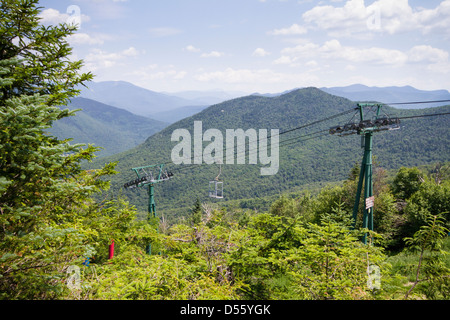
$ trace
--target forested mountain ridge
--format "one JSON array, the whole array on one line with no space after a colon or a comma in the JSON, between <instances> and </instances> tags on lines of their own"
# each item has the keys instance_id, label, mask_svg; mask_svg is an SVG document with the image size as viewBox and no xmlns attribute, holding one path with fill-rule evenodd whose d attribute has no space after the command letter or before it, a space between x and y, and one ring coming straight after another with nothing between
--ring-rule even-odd
<instances>
[{"instance_id":1,"label":"forested mountain ridge","mask_svg":"<svg viewBox=\"0 0 450 320\"><path fill-rule=\"evenodd\" d=\"M133 114L128 111L101 103L90 99L78 97L72 99L68 106L70 110L77 109L81 109L75 116L64 118L59 121L54 122L48 132L61 139L65 139L69 138L73 139L72 143L77 143L92 144L103 149L98 152L96 156L105 156L115 154L129 149L145 141L147 137L159 131L168 125L166 123L141 116Z\"/></svg>"},{"instance_id":2,"label":"forested mountain ridge","mask_svg":"<svg viewBox=\"0 0 450 320\"><path fill-rule=\"evenodd\" d=\"M420 90L410 86L396 87L397 86L385 87L371 87L359 84L349 85L351 86L339 87L321 88L321 90L331 94L340 96L355 101L377 101L388 104L393 103L398 103L422 101L437 101L450 99L450 93L446 90ZM438 102L425 105L421 104L404 105L400 104L395 106L399 108L410 109L416 109L428 107L442 106L446 104Z\"/></svg>"},{"instance_id":3,"label":"forested mountain ridge","mask_svg":"<svg viewBox=\"0 0 450 320\"><path fill-rule=\"evenodd\" d=\"M174 174L174 178L155 187L155 193L158 210L165 212L174 211L182 215L197 197L202 201L210 201L207 195L209 181L216 177L219 169L218 165L196 165L189 168L171 164L171 149L179 142L170 140L173 131L180 128L187 129L192 135L194 121L202 121L203 131L212 128L220 130L225 138L225 129L278 129L282 132L356 108L356 103L344 98L328 94L316 88L304 88L274 97L250 96L234 99L212 106L193 116L179 121L150 137L142 144L123 153L94 162L93 167L98 166L108 161L118 161L117 169L120 173L112 178L112 193L121 193L142 211L146 211L147 201L146 190L136 189L132 191L123 190L122 185L135 177L132 167L164 163ZM311 126L280 135L280 160L278 173L273 176L260 176L261 165L237 164L223 165L221 176L224 182L224 194L226 200L257 198L302 189L309 185L318 184L345 179L353 165L361 162L362 155L360 135L341 137L324 134L319 137L311 136L308 141L306 135L316 132L326 130L335 125L344 124L354 115L350 114ZM448 160L449 156L448 144L450 140L447 117L432 117L403 120L400 130L375 133L374 139L374 152L379 166L389 169L426 164ZM449 111L450 107L445 107L416 110L400 110L384 106L383 111L388 115L408 116ZM300 143L288 145L287 142L295 142L296 137L300 139Z\"/></svg>"},{"instance_id":4,"label":"forested mountain ridge","mask_svg":"<svg viewBox=\"0 0 450 320\"><path fill-rule=\"evenodd\" d=\"M146 89L125 81L88 82L86 86L80 87L80 97L91 99L141 115L165 122L173 123L198 112L211 105L248 95L242 92L207 91L165 92L158 92ZM429 100L439 100L450 99L450 93L446 90L420 90L410 86L398 87L371 87L359 84L340 87L326 87L320 88L322 91L354 101L377 101L385 103L390 103ZM428 105L399 105L398 108L410 109L443 106L442 102ZM276 97L300 89L296 88L284 92L268 93L253 93L252 95L268 97Z\"/></svg>"}]
</instances>

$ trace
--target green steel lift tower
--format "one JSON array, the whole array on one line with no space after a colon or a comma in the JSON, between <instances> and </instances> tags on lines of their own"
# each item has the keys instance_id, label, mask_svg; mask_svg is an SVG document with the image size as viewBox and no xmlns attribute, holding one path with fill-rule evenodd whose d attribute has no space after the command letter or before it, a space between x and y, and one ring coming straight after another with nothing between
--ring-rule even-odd
<instances>
[{"instance_id":1,"label":"green steel lift tower","mask_svg":"<svg viewBox=\"0 0 450 320\"><path fill-rule=\"evenodd\" d=\"M154 195L154 185L161 182L169 180L173 175L172 173L164 169L164 164L157 165L152 165L140 167L132 168L132 170L136 173L137 177L136 179L131 181L124 184L124 188L129 189L139 187L143 187L148 186L148 194L149 198L148 207L148 221L152 218L156 218L156 209ZM151 255L151 243L147 247L147 253Z\"/></svg>"},{"instance_id":2,"label":"green steel lift tower","mask_svg":"<svg viewBox=\"0 0 450 320\"><path fill-rule=\"evenodd\" d=\"M340 136L344 136L352 134L357 134L361 135L362 148L364 148L364 152L359 178L353 211L354 228L356 224L362 189L364 183L364 200L365 198L362 228L373 231L374 196L373 195L372 168L373 133L384 130L394 130L400 128L400 122L398 118L391 118L387 116L380 117L382 109L382 104L377 104L359 103L357 109L357 113L359 113L359 121L352 121L342 126L338 126L330 128L330 134L336 134ZM367 245L367 232L363 237L362 241ZM369 112L365 114L364 108L368 108ZM355 118L356 114L352 117Z\"/></svg>"}]
</instances>

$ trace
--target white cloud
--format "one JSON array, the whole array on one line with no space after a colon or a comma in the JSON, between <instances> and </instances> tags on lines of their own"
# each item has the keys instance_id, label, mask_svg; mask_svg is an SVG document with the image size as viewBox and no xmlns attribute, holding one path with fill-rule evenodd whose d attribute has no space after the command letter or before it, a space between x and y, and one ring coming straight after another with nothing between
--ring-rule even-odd
<instances>
[{"instance_id":1,"label":"white cloud","mask_svg":"<svg viewBox=\"0 0 450 320\"><path fill-rule=\"evenodd\" d=\"M55 9L49 8L50 9L43 10L39 15L40 19L41 18L40 22L45 24L48 23L52 23L56 24L65 22L68 19L69 15L60 13L59 11Z\"/></svg>"},{"instance_id":2,"label":"white cloud","mask_svg":"<svg viewBox=\"0 0 450 320\"><path fill-rule=\"evenodd\" d=\"M303 20L308 24L315 25L317 28L327 30L336 34L337 35L342 35L342 30L346 30L346 29L359 31L364 24L366 19L369 17L363 0L350 0L342 7L335 7L331 5L317 6L302 15Z\"/></svg>"},{"instance_id":3,"label":"white cloud","mask_svg":"<svg viewBox=\"0 0 450 320\"><path fill-rule=\"evenodd\" d=\"M187 75L187 72L185 71L179 71L181 72L177 72L174 76L173 78L177 80L182 79Z\"/></svg>"},{"instance_id":4,"label":"white cloud","mask_svg":"<svg viewBox=\"0 0 450 320\"><path fill-rule=\"evenodd\" d=\"M133 47L131 47L127 49L123 51L122 50L122 55L128 57L135 57L139 55L139 51L135 48Z\"/></svg>"},{"instance_id":5,"label":"white cloud","mask_svg":"<svg viewBox=\"0 0 450 320\"><path fill-rule=\"evenodd\" d=\"M224 56L225 54L222 52L214 51L212 51L208 53L203 53L201 56L201 57L206 58L216 58Z\"/></svg>"},{"instance_id":6,"label":"white cloud","mask_svg":"<svg viewBox=\"0 0 450 320\"><path fill-rule=\"evenodd\" d=\"M105 37L103 36L93 36L86 33L76 33L74 34L73 34L68 37L68 41L73 45L87 44L88 45L100 45L104 43Z\"/></svg>"},{"instance_id":7,"label":"white cloud","mask_svg":"<svg viewBox=\"0 0 450 320\"><path fill-rule=\"evenodd\" d=\"M435 32L449 34L450 24L450 0L443 1L434 9L413 8L409 5L408 0L379 0L375 1L370 5L366 6L364 0L347 0L343 6L339 7L335 7L331 5L319 5L304 13L302 17L308 26L313 26L321 30L325 30L333 37L351 36L372 31L394 34L402 32L413 31L419 31L424 34Z\"/></svg>"},{"instance_id":8,"label":"white cloud","mask_svg":"<svg viewBox=\"0 0 450 320\"><path fill-rule=\"evenodd\" d=\"M314 60L311 60L305 63L307 64L304 64L308 67L316 67L318 66L318 62Z\"/></svg>"},{"instance_id":9,"label":"white cloud","mask_svg":"<svg viewBox=\"0 0 450 320\"><path fill-rule=\"evenodd\" d=\"M355 71L357 68L353 65L347 65L345 68L345 70L350 71Z\"/></svg>"},{"instance_id":10,"label":"white cloud","mask_svg":"<svg viewBox=\"0 0 450 320\"><path fill-rule=\"evenodd\" d=\"M381 66L400 67L418 63L431 70L437 70L440 63L443 66L449 65L449 54L447 51L427 45L417 45L406 51L380 47L363 47L365 48L343 45L338 39L332 39L320 45L311 42L298 45L294 47L284 48L281 52L281 56L273 62L276 64L286 64L291 66L308 65L309 60L317 62L317 58L323 63L334 63L340 61L348 62L353 70L358 63L367 66ZM445 66L444 70L449 70Z\"/></svg>"},{"instance_id":11,"label":"white cloud","mask_svg":"<svg viewBox=\"0 0 450 320\"><path fill-rule=\"evenodd\" d=\"M449 53L441 49L435 48L428 45L418 45L409 50L408 54L409 56L409 61L414 62L425 62L436 63L449 61L448 60Z\"/></svg>"},{"instance_id":12,"label":"white cloud","mask_svg":"<svg viewBox=\"0 0 450 320\"><path fill-rule=\"evenodd\" d=\"M200 52L201 50L197 48L192 45L189 45L183 49L189 52Z\"/></svg>"},{"instance_id":13,"label":"white cloud","mask_svg":"<svg viewBox=\"0 0 450 320\"><path fill-rule=\"evenodd\" d=\"M420 12L418 19L423 28L423 33L428 34L432 32L442 31L448 33L450 29L450 0L442 1L435 9L424 10Z\"/></svg>"},{"instance_id":14,"label":"white cloud","mask_svg":"<svg viewBox=\"0 0 450 320\"><path fill-rule=\"evenodd\" d=\"M316 50L320 47L318 45L310 42L306 43L303 43L298 45L294 47L289 47L282 50L282 54L287 55L289 55L299 57L312 57L316 54Z\"/></svg>"},{"instance_id":15,"label":"white cloud","mask_svg":"<svg viewBox=\"0 0 450 320\"><path fill-rule=\"evenodd\" d=\"M255 70L247 69L238 69L228 68L223 71L208 72L202 73L196 76L195 79L202 82L210 82L215 81L230 84L287 84L291 87L293 83L308 84L318 81L317 76L306 73L293 73L295 74L276 72L269 69L259 69Z\"/></svg>"},{"instance_id":16,"label":"white cloud","mask_svg":"<svg viewBox=\"0 0 450 320\"><path fill-rule=\"evenodd\" d=\"M108 52L98 49L93 49L84 59L86 64L86 68L92 71L95 71L99 69L108 68L119 65L123 65L126 60L133 57L136 57L141 53L133 47L127 49L119 52Z\"/></svg>"},{"instance_id":17,"label":"white cloud","mask_svg":"<svg viewBox=\"0 0 450 320\"><path fill-rule=\"evenodd\" d=\"M434 73L435 74L439 74L446 75L450 74L450 62L448 61L444 61L446 62L438 63L434 63L430 64L425 68L429 71ZM440 86L443 84L439 83L436 85Z\"/></svg>"},{"instance_id":18,"label":"white cloud","mask_svg":"<svg viewBox=\"0 0 450 320\"><path fill-rule=\"evenodd\" d=\"M324 45L320 47L319 52L328 59L341 59L353 62L371 63L397 66L402 65L408 60L408 56L404 53L398 50L377 47L363 48L364 49L348 46L342 46L338 40L334 39L326 42Z\"/></svg>"},{"instance_id":19,"label":"white cloud","mask_svg":"<svg viewBox=\"0 0 450 320\"><path fill-rule=\"evenodd\" d=\"M129 76L136 81L142 83L147 83L150 81L175 80L180 80L185 78L188 73L185 71L179 71L175 70L174 66L159 66L155 64L152 64L145 66L133 71L126 73L125 76Z\"/></svg>"},{"instance_id":20,"label":"white cloud","mask_svg":"<svg viewBox=\"0 0 450 320\"><path fill-rule=\"evenodd\" d=\"M262 48L259 48L255 49L255 50L252 55L255 56L260 57L264 57L270 55L270 52L268 52L264 49Z\"/></svg>"},{"instance_id":21,"label":"white cloud","mask_svg":"<svg viewBox=\"0 0 450 320\"><path fill-rule=\"evenodd\" d=\"M284 55L274 61L274 64L291 64L297 59L296 57L292 57Z\"/></svg>"},{"instance_id":22,"label":"white cloud","mask_svg":"<svg viewBox=\"0 0 450 320\"><path fill-rule=\"evenodd\" d=\"M82 22L87 22L91 19L89 16L82 14L78 6L69 6L67 9L68 13L62 13L55 9L51 8L46 9L41 12L38 17L42 20L39 22L45 25L53 24L54 25L62 23L73 24L81 25Z\"/></svg>"},{"instance_id":23,"label":"white cloud","mask_svg":"<svg viewBox=\"0 0 450 320\"><path fill-rule=\"evenodd\" d=\"M81 31L69 38L70 43L75 45L77 55L96 70L99 77L113 76L118 79L132 71L140 82L155 88L176 86L194 88L216 87L231 88L261 88L253 91L286 89L299 86L299 82L306 85L347 82L359 75L366 77L365 82L380 85L386 80L386 84L399 83L406 84L406 80L412 79L411 85L418 82L448 88L450 68L448 42L450 35L450 0L439 0L426 2L399 0L334 0L322 1L302 0L309 3L302 6L297 5L301 0L290 1L280 6L279 0L269 0L264 4L256 5L262 17L260 23L243 33L223 37L221 46L214 46L214 35L239 28L226 28L226 21L216 21L222 28L213 31L208 28L212 22L206 22L203 37L192 37L181 24L169 21L151 24L142 30L126 30L127 24L124 19L120 24L105 19L87 5L80 5L90 16L95 25L88 29L88 22ZM269 16L278 2L277 11L307 9L292 15L282 14L285 18L276 25L268 25L263 18ZM133 12L137 7L123 6L132 2L114 3L110 0L93 1L123 8L123 17L137 19ZM69 15L55 10L44 13L45 21L64 21ZM151 36L158 37L173 36L169 42L160 37L139 45L129 42ZM144 69L145 64L155 63L154 69ZM127 45L121 46L119 41L127 40ZM149 54L141 57L144 47ZM262 35L267 42L257 41ZM104 34L95 32L110 32L109 38ZM161 50L152 50L156 44ZM300 79L299 74L305 75L305 80ZM169 57L165 52L173 52ZM170 62L177 66L169 67ZM102 50L93 50L94 46Z\"/></svg>"},{"instance_id":24,"label":"white cloud","mask_svg":"<svg viewBox=\"0 0 450 320\"><path fill-rule=\"evenodd\" d=\"M259 78L262 73L267 74L273 71L267 70L256 72L248 69L244 69L236 70L232 68L228 68L223 71L219 71L204 73L196 76L197 80L206 82L213 81L217 81L229 83L252 82L250 81L261 80L257 78Z\"/></svg>"},{"instance_id":25,"label":"white cloud","mask_svg":"<svg viewBox=\"0 0 450 320\"><path fill-rule=\"evenodd\" d=\"M327 61L334 61L339 60L348 61L354 63L368 63L382 65L400 66L404 64L408 61L408 55L398 50L377 47L361 48L350 46L343 46L336 38L325 42L322 46L314 43L308 43L289 48L282 49L282 55L279 59L275 60L275 63L283 63L287 64L292 63L301 59L321 58Z\"/></svg>"},{"instance_id":26,"label":"white cloud","mask_svg":"<svg viewBox=\"0 0 450 320\"><path fill-rule=\"evenodd\" d=\"M179 72L178 72L174 70L170 70L168 71L161 71L153 73L142 73L142 76L147 80L162 80L170 78L173 79L183 79L187 73L183 71Z\"/></svg>"},{"instance_id":27,"label":"white cloud","mask_svg":"<svg viewBox=\"0 0 450 320\"><path fill-rule=\"evenodd\" d=\"M272 31L268 32L271 35L298 35L305 34L307 33L307 29L304 27L297 24L294 24L288 28L276 29Z\"/></svg>"},{"instance_id":28,"label":"white cloud","mask_svg":"<svg viewBox=\"0 0 450 320\"><path fill-rule=\"evenodd\" d=\"M426 70L435 74L450 74L450 68L449 53L446 51L426 45L418 45L420 46L415 46L408 51L409 61L412 63L417 63Z\"/></svg>"},{"instance_id":29,"label":"white cloud","mask_svg":"<svg viewBox=\"0 0 450 320\"><path fill-rule=\"evenodd\" d=\"M225 56L225 53L217 51L212 51L210 52L201 54L200 57L205 58L219 58ZM183 51L193 52L194 53L198 53L202 51L201 49L197 48L192 45L189 45L184 48L183 47Z\"/></svg>"}]
</instances>

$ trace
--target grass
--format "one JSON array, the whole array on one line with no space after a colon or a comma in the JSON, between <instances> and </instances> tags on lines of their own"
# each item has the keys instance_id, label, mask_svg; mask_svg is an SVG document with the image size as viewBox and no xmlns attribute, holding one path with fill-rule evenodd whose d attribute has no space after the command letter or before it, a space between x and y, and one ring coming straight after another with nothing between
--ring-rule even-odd
<instances>
[{"instance_id":1,"label":"grass","mask_svg":"<svg viewBox=\"0 0 450 320\"><path fill-rule=\"evenodd\" d=\"M402 299L401 294L404 291L398 289L402 287L405 288L404 293L406 293L416 279L416 274L419 261L419 253L409 253L404 251L388 258L387 261L391 266L390 274L392 280L396 279L395 284L391 283L390 285L397 288L395 296L398 298ZM439 300L444 299L449 299L449 294L448 279L439 285L441 286L430 285L426 282L423 282L414 289L414 295L410 298L417 299L429 299L432 297ZM445 267L450 268L450 236L444 240L442 248L443 254L439 255ZM425 252L424 257L430 257L430 252ZM424 264L420 274L423 275L425 266ZM449 273L446 277L450 277Z\"/></svg>"},{"instance_id":2,"label":"grass","mask_svg":"<svg viewBox=\"0 0 450 320\"><path fill-rule=\"evenodd\" d=\"M403 251L395 255L388 258L387 261L392 265L392 269L393 273L399 273L406 276L415 276L415 270L417 266L419 259L419 253L414 254ZM446 266L450 268L450 236L444 240L442 250L448 253L443 256L443 260ZM407 271L407 266L411 266L412 265L414 269L410 272Z\"/></svg>"}]
</instances>

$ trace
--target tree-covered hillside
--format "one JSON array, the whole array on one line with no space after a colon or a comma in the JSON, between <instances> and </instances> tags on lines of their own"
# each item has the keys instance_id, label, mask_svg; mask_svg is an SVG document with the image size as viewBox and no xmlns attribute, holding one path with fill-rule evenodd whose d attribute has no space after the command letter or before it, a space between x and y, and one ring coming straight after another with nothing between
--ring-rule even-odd
<instances>
[{"instance_id":1,"label":"tree-covered hillside","mask_svg":"<svg viewBox=\"0 0 450 320\"><path fill-rule=\"evenodd\" d=\"M102 148L96 156L104 156L111 155L122 152L142 143L150 136L166 127L166 123L133 114L128 111L114 107L89 99L77 97L72 99L69 104L69 108L78 110L75 117L64 118L53 124L49 131L53 135L61 139L73 139L73 143L91 144Z\"/></svg>"},{"instance_id":2,"label":"tree-covered hillside","mask_svg":"<svg viewBox=\"0 0 450 320\"><path fill-rule=\"evenodd\" d=\"M94 162L94 167L109 161L118 161L118 175L112 178L112 194L123 194L142 211L146 212L147 202L146 190L127 191L122 188L123 184L135 178L133 167L164 163L174 174L173 179L158 185L155 189L157 208L167 214L180 213L197 198L203 201L208 200L208 183L218 175L219 165L174 165L171 160L171 152L179 141L171 141L171 135L178 128L188 129L193 138L194 133L193 128L195 121L202 121L203 132L212 128L221 130L225 142L226 129L278 129L282 133L291 129L300 128L279 136L280 144L280 159L278 174L271 176L261 176L260 171L262 165L237 164L228 164L224 160L220 177L223 181L225 200L257 198L280 194L282 192L300 190L313 185L319 186L326 182L344 180L354 163L360 163L362 159L361 138L357 135L342 137L328 135L326 130L335 125L347 123L355 115L356 111L334 118L333 116L355 108L356 103L346 99L328 94L315 88L306 88L293 91L277 97L250 96L236 99L212 106L194 116L181 120L147 139L145 143L123 153ZM374 135L374 153L378 166L388 169L432 163L449 159L449 144L448 116L428 117L402 120L400 130L379 132ZM407 117L406 116L447 112L450 107L445 107L416 110L400 110L384 106L383 112L391 116ZM302 126L327 118L331 119L306 127ZM322 131L320 135L307 135ZM211 142L204 142L203 147L207 146Z\"/></svg>"}]
</instances>

